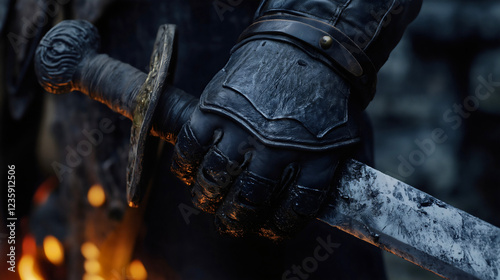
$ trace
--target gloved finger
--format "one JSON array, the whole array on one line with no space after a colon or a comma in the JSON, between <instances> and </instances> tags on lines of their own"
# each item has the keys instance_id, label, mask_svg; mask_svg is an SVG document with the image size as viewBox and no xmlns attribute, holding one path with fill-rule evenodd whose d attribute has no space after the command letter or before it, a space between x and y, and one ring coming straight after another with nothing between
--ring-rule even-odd
<instances>
[{"instance_id":1,"label":"gloved finger","mask_svg":"<svg viewBox=\"0 0 500 280\"><path fill-rule=\"evenodd\" d=\"M189 186L191 186L195 179L196 173L205 154L213 141L215 125L214 126L215 120L209 115L205 114L199 110L195 110L190 120L185 124L183 126L177 137L172 160L171 171L180 179Z\"/></svg>"},{"instance_id":2,"label":"gloved finger","mask_svg":"<svg viewBox=\"0 0 500 280\"><path fill-rule=\"evenodd\" d=\"M217 211L216 216L216 224L220 232L228 233L234 235L239 236L246 232L257 231L260 222L268 217L273 199L280 190L280 179L287 163L291 160L289 153L285 158L284 153L280 153L267 147L265 151L255 152L248 166L236 179L222 205Z\"/></svg>"},{"instance_id":3,"label":"gloved finger","mask_svg":"<svg viewBox=\"0 0 500 280\"><path fill-rule=\"evenodd\" d=\"M171 170L178 178L188 185L192 185L194 178L195 172L198 168L205 152L204 147L200 143L200 142L194 134L192 130L189 122L182 127L177 139L173 155Z\"/></svg>"},{"instance_id":4,"label":"gloved finger","mask_svg":"<svg viewBox=\"0 0 500 280\"><path fill-rule=\"evenodd\" d=\"M192 195L193 204L202 210L213 214L222 201L232 184L235 177L241 173L242 167L245 161L245 154L239 153L235 146L237 143L241 142L245 135L242 131L233 128L230 133L220 134L216 137L216 141L212 146L205 156L197 172L196 179L193 184ZM228 130L227 127L223 130Z\"/></svg>"},{"instance_id":5,"label":"gloved finger","mask_svg":"<svg viewBox=\"0 0 500 280\"><path fill-rule=\"evenodd\" d=\"M266 226L260 230L260 234L272 239L278 239L282 237L292 236L305 227L310 220L315 217L326 198L332 182L336 168L339 162L339 158L335 156L327 157L323 155L312 159L308 159L301 163L301 169L296 181L283 192L282 199Z\"/></svg>"}]
</instances>

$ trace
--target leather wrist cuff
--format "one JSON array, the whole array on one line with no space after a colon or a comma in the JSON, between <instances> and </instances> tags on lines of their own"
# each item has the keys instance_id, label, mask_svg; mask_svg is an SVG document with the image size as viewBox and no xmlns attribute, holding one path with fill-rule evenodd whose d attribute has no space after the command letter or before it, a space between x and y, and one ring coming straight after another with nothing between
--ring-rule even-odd
<instances>
[{"instance_id":1,"label":"leather wrist cuff","mask_svg":"<svg viewBox=\"0 0 500 280\"><path fill-rule=\"evenodd\" d=\"M299 47L315 59L319 60L324 63L349 82L353 89L352 93L355 100L357 100L362 108L366 108L374 96L376 87L377 72L373 64L370 59L359 46L346 35L338 29L333 26L321 21L309 18L297 16L280 14L264 16L258 19L242 33L239 39L239 43L233 48L232 53L248 41L255 40L266 39L287 42Z\"/></svg>"}]
</instances>

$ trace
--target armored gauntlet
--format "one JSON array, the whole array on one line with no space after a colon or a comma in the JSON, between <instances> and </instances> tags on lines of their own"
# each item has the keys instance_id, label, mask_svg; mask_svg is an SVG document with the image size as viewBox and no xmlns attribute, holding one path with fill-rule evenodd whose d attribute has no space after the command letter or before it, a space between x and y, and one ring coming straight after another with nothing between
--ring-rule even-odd
<instances>
[{"instance_id":1,"label":"armored gauntlet","mask_svg":"<svg viewBox=\"0 0 500 280\"><path fill-rule=\"evenodd\" d=\"M216 215L216 223L220 231L240 235L247 232L257 232L272 239L294 234L316 215L329 191L335 170L340 160L351 145L359 142L361 116L362 112L374 96L376 84L376 74L400 39L406 26L414 19L420 9L421 1L363 0L341 1L312 0L308 1L270 1L262 1L254 23L243 32L226 65L208 84L190 121L183 127L176 144L172 169L176 175L189 185L194 204L201 209Z\"/></svg>"}]
</instances>

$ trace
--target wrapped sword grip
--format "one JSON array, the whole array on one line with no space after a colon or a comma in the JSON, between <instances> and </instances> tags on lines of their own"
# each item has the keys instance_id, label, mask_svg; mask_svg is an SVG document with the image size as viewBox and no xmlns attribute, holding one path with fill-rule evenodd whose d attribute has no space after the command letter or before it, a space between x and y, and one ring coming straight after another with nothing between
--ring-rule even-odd
<instances>
[{"instance_id":1,"label":"wrapped sword grip","mask_svg":"<svg viewBox=\"0 0 500 280\"><path fill-rule=\"evenodd\" d=\"M91 98L105 104L114 111L132 119L136 103L136 98L147 77L146 73L139 70L130 65L114 59L105 54L98 54L100 39L97 29L89 22L82 20L67 20L61 22L49 31L41 41L37 49L35 59L35 69L40 84L47 91L54 94L62 94L77 90L87 95ZM152 134L172 143L175 142L176 136L182 125L187 121L197 102L194 97L177 88L167 86L161 96L153 118Z\"/></svg>"}]
</instances>

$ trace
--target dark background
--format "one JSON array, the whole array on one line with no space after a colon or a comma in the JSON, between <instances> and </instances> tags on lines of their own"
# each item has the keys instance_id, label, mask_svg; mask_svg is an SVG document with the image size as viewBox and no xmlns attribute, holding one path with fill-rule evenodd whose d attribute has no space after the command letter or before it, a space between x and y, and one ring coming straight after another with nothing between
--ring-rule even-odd
<instances>
[{"instance_id":1,"label":"dark background","mask_svg":"<svg viewBox=\"0 0 500 280\"><path fill-rule=\"evenodd\" d=\"M423 190L442 200L500 227L500 149L500 88L497 84L490 96L476 105L470 96L475 96L481 77L496 82L500 81L500 4L496 1L452 1L425 0L420 14L410 26L403 39L379 73L379 83L376 97L367 110L373 121L375 136L375 150L376 168ZM422 151L415 141L428 143L434 129L442 129L448 139L442 143L435 143L435 149L421 160L413 151ZM413 172L399 172L403 157L414 168ZM463 106L465 114L454 112L455 104ZM419 279L408 275L407 279ZM409 159L414 155L413 164Z\"/></svg>"},{"instance_id":2,"label":"dark background","mask_svg":"<svg viewBox=\"0 0 500 280\"><path fill-rule=\"evenodd\" d=\"M199 64L178 66L179 77L187 77L185 70L200 78L195 82L179 79L175 82L188 92L199 94L215 70L222 67L228 55L228 48L219 48L216 56L206 56L198 49L207 47L199 42L210 41L210 46L224 45L225 40L234 40L250 19L248 11L256 7L255 1L244 1L232 10L224 13L223 19L213 10L210 18L201 17L207 13L190 13L192 17L178 17L179 13L135 5L137 10L131 17L120 17L130 6L104 1L75 1L61 8L57 14L49 15L47 23L38 25L30 31L27 41L19 45L8 39L11 33L21 34L27 23L18 20L22 18L32 19L39 9L35 0L6 1L0 0L0 31L2 38L0 49L0 165L4 175L8 164L15 164L18 177L17 216L21 218L18 224L19 237L30 232L41 238L47 234L63 237L76 233L82 226L66 227L67 219L78 219L89 206L81 201L70 207L64 200L84 196L85 192L95 181L106 182L108 193L114 193L124 185L127 142L118 139L127 139L130 123L119 120L115 114L91 103L83 95L71 100L67 97L43 94L34 77L31 59L35 44L54 23L65 18L88 18L104 33L118 32L112 41L103 36L103 51L146 71L154 36L158 27L168 16L182 23L180 32L189 33L192 20L220 23L207 26L206 32L198 33L196 37L183 37L184 43L194 49L180 52L181 59L193 52L200 53ZM442 200L496 225L500 226L500 97L500 4L496 1L464 1L424 0L422 11L380 72L377 95L367 110L371 117L375 133L376 168L423 190ZM61 160L61 153L67 145L75 147L81 138L68 136L76 129L68 120L92 123L93 110L117 122L119 127L102 146L97 147L92 156L99 162L106 162L105 169L113 178L103 178L103 174L89 166L83 167L64 182L57 183L51 163ZM430 274L387 254L386 263L390 279L429 279ZM44 183L52 186L57 209L51 209L47 205L35 207L32 194ZM470 103L482 79L494 81L489 97L477 104ZM447 139L441 143L431 141L433 132L437 129L443 131ZM4 221L6 181L2 179L2 194L0 218ZM3 264L5 240L0 234L1 259ZM48 220L53 223L40 228L41 222L36 222L41 215L44 222ZM102 14L117 18L113 21L99 20ZM69 194L65 184L72 185L78 192ZM454 111L460 104L465 110L461 115ZM135 22L149 21L148 25L134 26ZM114 199L123 201L123 189ZM417 143L428 143L426 152ZM87 178L87 181L75 180L76 175ZM61 214L74 209L69 218ZM137 50L136 54L125 53L131 49ZM115 150L106 148L111 142ZM105 232L111 225L99 229Z\"/></svg>"}]
</instances>

